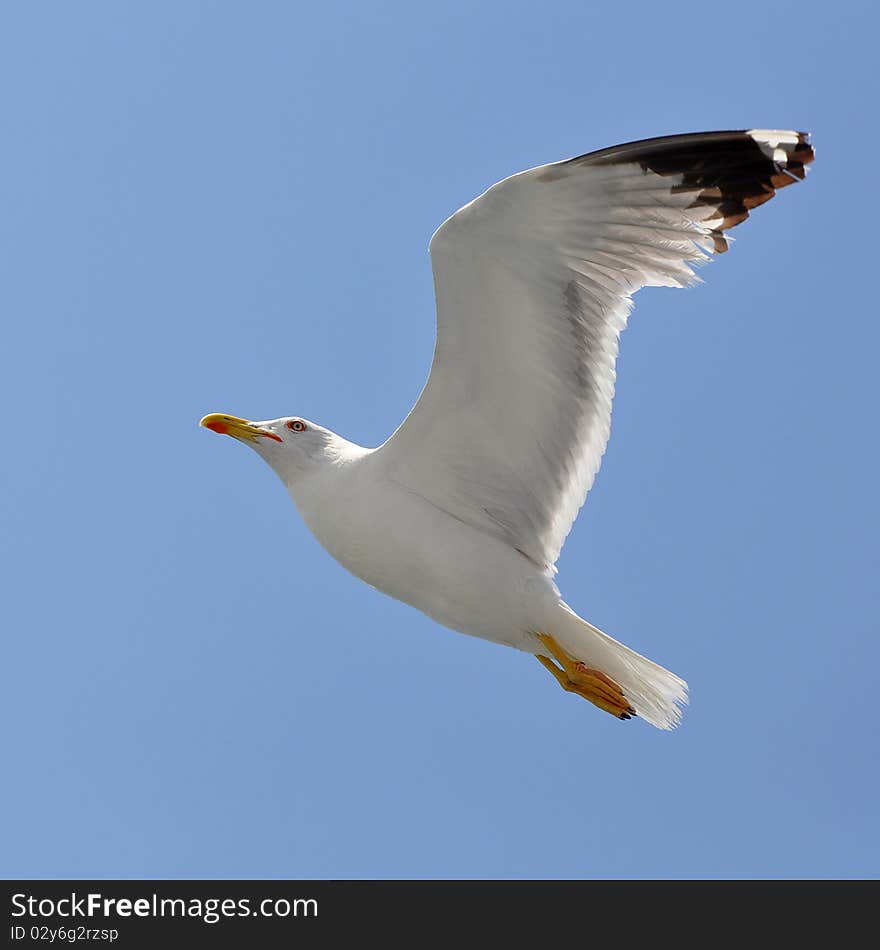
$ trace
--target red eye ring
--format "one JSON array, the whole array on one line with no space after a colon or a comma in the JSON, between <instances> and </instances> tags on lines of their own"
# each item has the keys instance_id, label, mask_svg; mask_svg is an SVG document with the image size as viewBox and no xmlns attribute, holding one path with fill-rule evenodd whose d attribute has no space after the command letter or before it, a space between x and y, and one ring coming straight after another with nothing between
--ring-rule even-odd
<instances>
[{"instance_id":1,"label":"red eye ring","mask_svg":"<svg viewBox=\"0 0 880 950\"><path fill-rule=\"evenodd\" d=\"M306 425L300 420L293 420L288 422L286 426L289 430L299 433L306 430Z\"/></svg>"}]
</instances>

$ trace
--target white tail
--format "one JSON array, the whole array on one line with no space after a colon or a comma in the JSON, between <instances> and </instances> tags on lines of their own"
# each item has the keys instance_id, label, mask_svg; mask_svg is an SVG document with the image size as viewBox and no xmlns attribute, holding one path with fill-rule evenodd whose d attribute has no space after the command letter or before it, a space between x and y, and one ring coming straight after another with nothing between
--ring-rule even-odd
<instances>
[{"instance_id":1,"label":"white tail","mask_svg":"<svg viewBox=\"0 0 880 950\"><path fill-rule=\"evenodd\" d=\"M589 667L597 669L617 682L639 717L659 728L667 730L673 729L680 723L683 705L688 701L688 684L676 675L625 646L580 617L565 602L560 602L560 610L556 616L558 625L550 632L565 650Z\"/></svg>"}]
</instances>

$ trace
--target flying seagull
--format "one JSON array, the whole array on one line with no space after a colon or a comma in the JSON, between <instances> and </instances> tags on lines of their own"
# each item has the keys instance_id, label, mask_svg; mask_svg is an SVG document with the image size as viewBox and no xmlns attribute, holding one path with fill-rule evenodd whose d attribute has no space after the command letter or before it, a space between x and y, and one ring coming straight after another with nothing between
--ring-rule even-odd
<instances>
[{"instance_id":1,"label":"flying seagull","mask_svg":"<svg viewBox=\"0 0 880 950\"><path fill-rule=\"evenodd\" d=\"M205 416L199 424L250 444L279 475L311 531L333 557L369 585L415 607L448 628L532 653L564 688L622 720L638 715L663 730L677 726L688 688L681 678L624 646L576 614L563 600L553 579L560 550L598 470L609 435L618 341L632 307L632 295L644 286L684 287L697 280L692 267L729 248L726 233L782 188L802 178L814 155L806 133L774 129L673 135L624 144L525 171L499 182L444 221L430 242L437 306L437 339L429 379L408 417L381 447L366 449L299 415L256 423L220 412Z\"/></svg>"}]
</instances>

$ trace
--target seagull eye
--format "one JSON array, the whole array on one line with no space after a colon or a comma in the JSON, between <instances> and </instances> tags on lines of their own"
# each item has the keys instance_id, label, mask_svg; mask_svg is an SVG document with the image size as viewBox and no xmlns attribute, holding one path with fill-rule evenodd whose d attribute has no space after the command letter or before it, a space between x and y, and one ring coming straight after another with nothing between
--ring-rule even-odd
<instances>
[{"instance_id":1,"label":"seagull eye","mask_svg":"<svg viewBox=\"0 0 880 950\"><path fill-rule=\"evenodd\" d=\"M302 432L306 430L306 425L300 420L293 420L287 423L287 428L292 431L297 432Z\"/></svg>"}]
</instances>

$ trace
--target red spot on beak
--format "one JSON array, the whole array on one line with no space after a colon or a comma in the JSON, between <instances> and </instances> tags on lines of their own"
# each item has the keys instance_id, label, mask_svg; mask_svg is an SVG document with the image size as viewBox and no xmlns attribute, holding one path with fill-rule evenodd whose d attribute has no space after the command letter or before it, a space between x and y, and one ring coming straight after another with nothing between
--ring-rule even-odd
<instances>
[{"instance_id":1,"label":"red spot on beak","mask_svg":"<svg viewBox=\"0 0 880 950\"><path fill-rule=\"evenodd\" d=\"M205 427L220 434L228 434L229 429L225 423L218 421L212 421L205 424Z\"/></svg>"}]
</instances>

